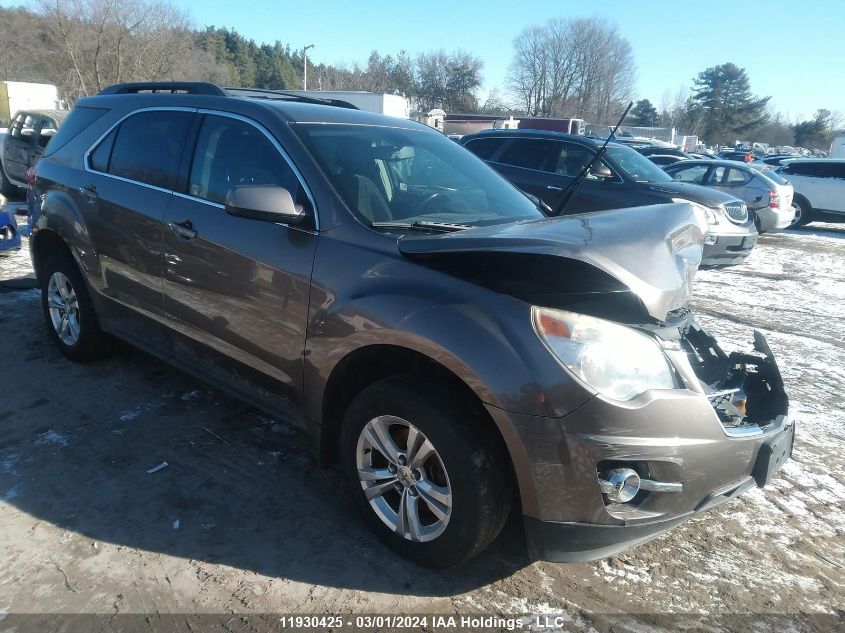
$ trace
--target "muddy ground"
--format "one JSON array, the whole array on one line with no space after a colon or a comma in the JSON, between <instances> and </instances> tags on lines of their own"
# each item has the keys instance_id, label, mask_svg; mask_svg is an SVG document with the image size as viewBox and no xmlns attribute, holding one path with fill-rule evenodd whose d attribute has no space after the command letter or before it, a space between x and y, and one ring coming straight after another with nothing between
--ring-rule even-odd
<instances>
[{"instance_id":1,"label":"muddy ground","mask_svg":"<svg viewBox=\"0 0 845 633\"><path fill-rule=\"evenodd\" d=\"M782 366L798 426L794 458L766 490L757 489L638 548L608 560L583 564L528 563L518 543L519 525L514 521L490 552L461 569L432 572L398 560L363 528L336 472L318 467L305 440L283 420L273 419L135 350L95 364L77 365L64 360L45 335L37 291L25 289L29 265L26 251L0 259L0 279L16 281L0 293L0 630L40 630L95 630L108 624L116 630L258 630L282 613L345 615L380 613L523 615L544 613L549 619L527 621L534 630L592 631L705 630L751 631L830 630L841 627L845 603L845 341L845 225L813 225L806 230L764 235L747 264L729 270L699 272L695 304L701 320L731 349L750 348L752 326L764 331ZM49 618L49 614L100 614L92 619ZM508 629L506 620L486 630ZM443 629L429 620L425 629Z\"/></svg>"}]
</instances>

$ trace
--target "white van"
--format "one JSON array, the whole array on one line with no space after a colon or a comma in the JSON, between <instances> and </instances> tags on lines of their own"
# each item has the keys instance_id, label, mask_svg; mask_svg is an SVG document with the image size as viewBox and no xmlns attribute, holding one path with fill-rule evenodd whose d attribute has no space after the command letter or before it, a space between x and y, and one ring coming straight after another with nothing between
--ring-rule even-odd
<instances>
[{"instance_id":1,"label":"white van","mask_svg":"<svg viewBox=\"0 0 845 633\"><path fill-rule=\"evenodd\" d=\"M832 141L829 153L829 158L845 158L845 134L841 134L834 137Z\"/></svg>"}]
</instances>

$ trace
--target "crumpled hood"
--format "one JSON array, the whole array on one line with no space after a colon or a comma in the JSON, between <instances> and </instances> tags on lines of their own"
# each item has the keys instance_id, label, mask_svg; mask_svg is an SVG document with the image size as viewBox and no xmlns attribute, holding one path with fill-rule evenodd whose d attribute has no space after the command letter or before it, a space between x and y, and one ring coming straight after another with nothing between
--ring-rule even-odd
<instances>
[{"instance_id":1,"label":"crumpled hood","mask_svg":"<svg viewBox=\"0 0 845 633\"><path fill-rule=\"evenodd\" d=\"M669 312L686 305L691 299L693 278L701 260L703 239L707 226L703 211L695 205L687 203L674 203L516 222L468 229L458 232L428 236L406 236L399 240L399 250L408 258L453 253L520 253L572 259L592 265L615 278L637 295L650 315L663 322Z\"/></svg>"}]
</instances>

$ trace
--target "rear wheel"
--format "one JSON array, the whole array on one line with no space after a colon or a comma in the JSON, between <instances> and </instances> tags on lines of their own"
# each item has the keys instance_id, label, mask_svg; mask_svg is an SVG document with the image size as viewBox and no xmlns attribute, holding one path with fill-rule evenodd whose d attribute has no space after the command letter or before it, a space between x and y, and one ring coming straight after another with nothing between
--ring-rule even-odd
<instances>
[{"instance_id":1,"label":"rear wheel","mask_svg":"<svg viewBox=\"0 0 845 633\"><path fill-rule=\"evenodd\" d=\"M796 198L793 203L793 207L795 208L795 215L791 224L790 227L794 227L803 226L813 221L812 207L806 199L802 198Z\"/></svg>"},{"instance_id":2,"label":"rear wheel","mask_svg":"<svg viewBox=\"0 0 845 633\"><path fill-rule=\"evenodd\" d=\"M93 360L107 354L111 347L112 339L99 328L93 306L84 281L74 259L67 253L55 253L45 263L41 272L42 286L42 306L49 332L63 354L70 359L81 362Z\"/></svg>"},{"instance_id":3,"label":"rear wheel","mask_svg":"<svg viewBox=\"0 0 845 633\"><path fill-rule=\"evenodd\" d=\"M403 556L427 567L447 567L463 562L483 551L499 534L508 516L512 497L510 466L490 421L466 398L446 388L433 388L423 380L401 376L382 380L365 389L350 405L344 418L340 441L343 466L357 505L366 523L384 542Z\"/></svg>"}]
</instances>

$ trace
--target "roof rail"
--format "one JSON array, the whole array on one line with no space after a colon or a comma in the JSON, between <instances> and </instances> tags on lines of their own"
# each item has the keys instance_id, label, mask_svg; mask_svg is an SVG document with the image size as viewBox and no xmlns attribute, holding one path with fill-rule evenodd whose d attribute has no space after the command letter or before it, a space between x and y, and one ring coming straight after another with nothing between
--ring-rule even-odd
<instances>
[{"instance_id":1,"label":"roof rail","mask_svg":"<svg viewBox=\"0 0 845 633\"><path fill-rule=\"evenodd\" d=\"M295 101L320 105L325 105L345 108L350 109L360 109L354 105L344 100L314 97L282 91L256 88L236 87L230 87L228 86L223 89L230 95L251 98Z\"/></svg>"},{"instance_id":2,"label":"roof rail","mask_svg":"<svg viewBox=\"0 0 845 633\"><path fill-rule=\"evenodd\" d=\"M356 106L346 101L335 99L325 99L281 91L256 88L234 87L222 87L212 83L204 82L168 82L137 82L117 84L108 87L100 91L100 95L134 94L143 93L183 93L195 95L242 97L250 98L295 101L307 103L340 107L358 110Z\"/></svg>"},{"instance_id":3,"label":"roof rail","mask_svg":"<svg viewBox=\"0 0 845 633\"><path fill-rule=\"evenodd\" d=\"M143 92L162 93L183 93L199 95L226 96L227 92L216 84L205 82L186 82L168 81L164 82L137 82L117 84L108 87L100 91L99 95L134 94Z\"/></svg>"}]
</instances>

